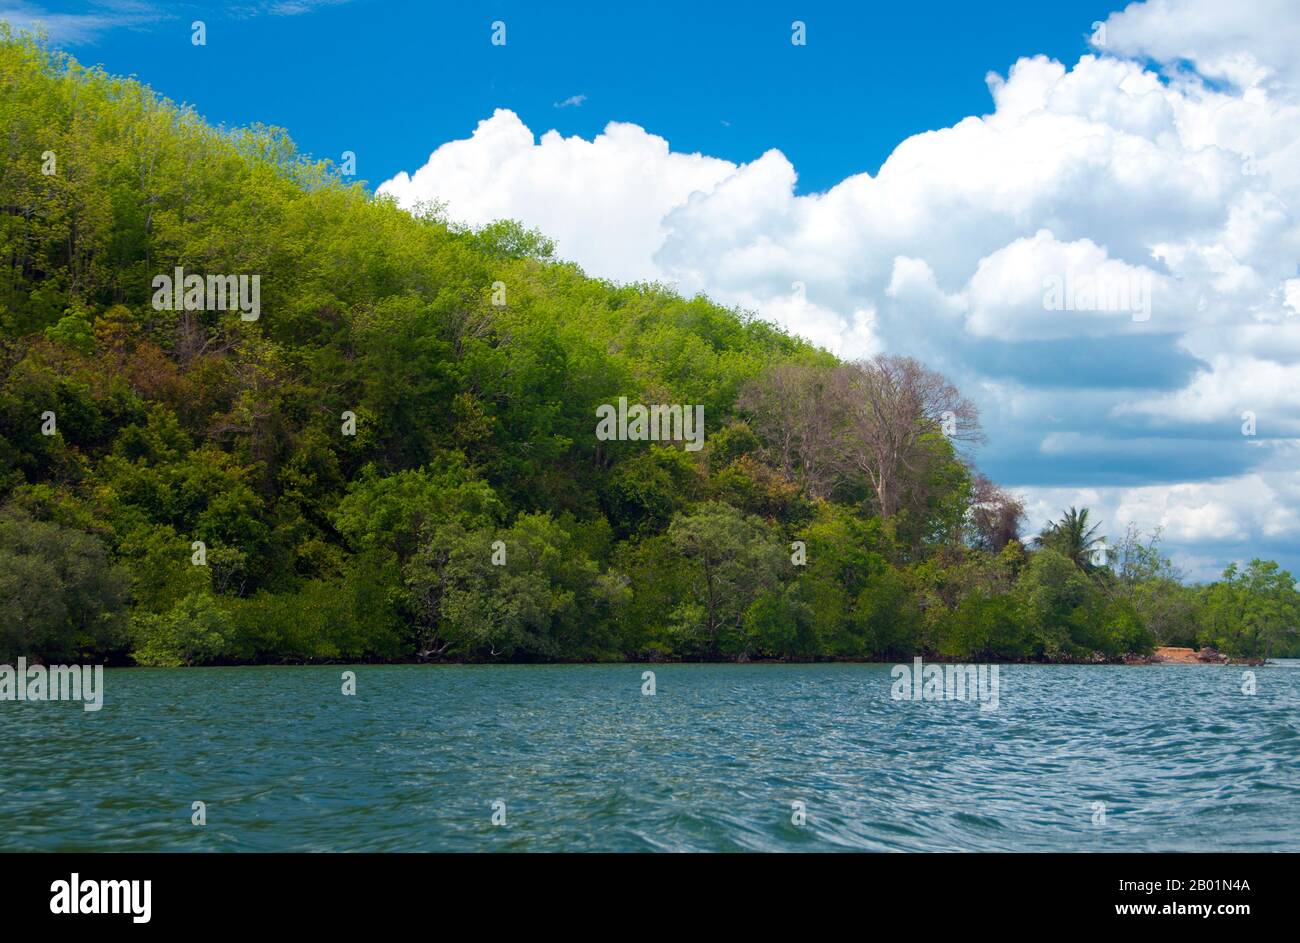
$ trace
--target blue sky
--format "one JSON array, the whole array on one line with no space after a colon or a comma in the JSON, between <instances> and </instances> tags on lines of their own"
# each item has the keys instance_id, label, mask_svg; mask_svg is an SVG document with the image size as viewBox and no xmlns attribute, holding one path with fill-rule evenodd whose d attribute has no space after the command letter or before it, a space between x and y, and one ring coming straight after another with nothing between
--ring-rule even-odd
<instances>
[{"instance_id":1,"label":"blue sky","mask_svg":"<svg viewBox=\"0 0 1300 943\"><path fill-rule=\"evenodd\" d=\"M847 357L908 353L945 372L979 404L989 441L976 457L980 468L1025 496L1035 528L1069 504L1089 504L1114 540L1127 524L1164 530L1166 546L1191 578L1211 578L1229 561L1263 554L1300 571L1300 162L1300 15L1292 0L1147 0L1129 5L1078 0L990 4L662 3L637 7L597 4L254 1L225 5L0 0L0 19L48 22L53 43L116 74L132 74L215 123L282 125L305 151L324 158L355 151L358 176L405 205L440 199L452 218L475 224L508 215L543 230L590 274L621 280L657 279L760 314ZM207 46L192 46L190 22L206 22ZM807 46L791 45L791 21L806 23ZM1046 285L1069 285L1064 304L1049 303ZM494 20L506 22L506 46L490 43Z\"/></svg>"},{"instance_id":2,"label":"blue sky","mask_svg":"<svg viewBox=\"0 0 1300 943\"><path fill-rule=\"evenodd\" d=\"M562 4L507 2L440 4L375 0L255 4L16 3L0 0L0 10L48 20L57 43L116 74L133 74L173 100L192 103L210 122L237 125L260 122L288 128L301 148L324 158L350 149L358 154L358 174L374 184L423 163L433 145L465 136L496 107L510 107L531 127L591 138L610 120L633 122L667 138L676 150L701 152L743 163L777 147L800 169L800 191L824 189L853 173L876 170L896 144L909 135L951 123L988 106L985 72L1004 67L1027 49L1070 60L1085 52L1090 25L1123 4L1064 0L979 5L965 2L901 3L746 2L743 15L710 3ZM808 23L812 56L788 42L794 19ZM207 25L208 46L198 50L190 43L190 23L197 18ZM506 47L489 45L490 23L507 23ZM58 15L77 17L60 29ZM583 95L580 105L554 106Z\"/></svg>"}]
</instances>

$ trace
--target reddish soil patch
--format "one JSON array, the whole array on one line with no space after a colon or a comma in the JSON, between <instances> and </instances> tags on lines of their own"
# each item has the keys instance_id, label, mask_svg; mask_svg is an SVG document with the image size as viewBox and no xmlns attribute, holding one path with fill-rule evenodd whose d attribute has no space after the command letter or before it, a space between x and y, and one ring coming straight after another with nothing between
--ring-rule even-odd
<instances>
[{"instance_id":1,"label":"reddish soil patch","mask_svg":"<svg viewBox=\"0 0 1300 943\"><path fill-rule=\"evenodd\" d=\"M1198 664L1197 651L1191 648L1165 646L1156 648L1153 654L1165 663L1186 664Z\"/></svg>"}]
</instances>

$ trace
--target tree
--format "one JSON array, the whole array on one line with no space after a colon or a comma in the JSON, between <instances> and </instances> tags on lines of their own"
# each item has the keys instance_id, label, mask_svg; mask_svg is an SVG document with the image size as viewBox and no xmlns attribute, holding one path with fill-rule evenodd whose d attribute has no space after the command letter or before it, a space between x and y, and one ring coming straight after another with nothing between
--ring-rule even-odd
<instances>
[{"instance_id":1,"label":"tree","mask_svg":"<svg viewBox=\"0 0 1300 943\"><path fill-rule=\"evenodd\" d=\"M1246 654L1267 658L1280 648L1293 649L1300 629L1300 595L1297 591L1295 578L1275 562L1255 558L1250 561L1242 578L1245 592L1244 633L1248 639Z\"/></svg>"},{"instance_id":2,"label":"tree","mask_svg":"<svg viewBox=\"0 0 1300 943\"><path fill-rule=\"evenodd\" d=\"M974 477L969 519L972 546L994 553L1000 553L1004 547L1020 538L1020 531L1026 515L1023 503L1019 498L999 487L982 474Z\"/></svg>"},{"instance_id":3,"label":"tree","mask_svg":"<svg viewBox=\"0 0 1300 943\"><path fill-rule=\"evenodd\" d=\"M404 571L412 608L423 628L421 655L459 654L494 659L503 657L554 658L568 652L589 652L600 644L590 636L605 626L601 604L616 601L618 586L599 581L597 568L591 560L575 552L570 535L547 515L521 515L512 526L502 531L484 527L469 529L462 522L432 523L423 531L420 550Z\"/></svg>"},{"instance_id":4,"label":"tree","mask_svg":"<svg viewBox=\"0 0 1300 943\"><path fill-rule=\"evenodd\" d=\"M747 455L739 458L713 475L709 483L708 491L711 497L731 505L747 513L755 514L769 520L793 523L805 521L811 516L811 508L802 491L797 485L785 478L778 472Z\"/></svg>"},{"instance_id":5,"label":"tree","mask_svg":"<svg viewBox=\"0 0 1300 943\"><path fill-rule=\"evenodd\" d=\"M602 490L602 503L611 522L621 536L646 536L660 532L667 527L674 514L692 498L697 490L698 473L695 463L685 451L676 448L652 446L623 460L609 476Z\"/></svg>"},{"instance_id":6,"label":"tree","mask_svg":"<svg viewBox=\"0 0 1300 943\"><path fill-rule=\"evenodd\" d=\"M1130 524L1121 543L1114 551L1116 578L1111 594L1131 604L1156 642L1163 645L1195 646L1196 626L1197 592L1182 583L1182 573L1160 551L1161 530L1157 529L1144 541L1136 525Z\"/></svg>"},{"instance_id":7,"label":"tree","mask_svg":"<svg viewBox=\"0 0 1300 943\"><path fill-rule=\"evenodd\" d=\"M1022 602L1013 594L992 592L980 589L965 597L943 621L939 649L942 654L965 660L1026 659L1033 651L1033 639Z\"/></svg>"},{"instance_id":8,"label":"tree","mask_svg":"<svg viewBox=\"0 0 1300 943\"><path fill-rule=\"evenodd\" d=\"M12 502L0 508L0 613L0 661L21 656L34 659L75 659L88 652L111 652L123 646L127 596L127 573L110 563L102 542L94 535L52 522L38 520Z\"/></svg>"},{"instance_id":9,"label":"tree","mask_svg":"<svg viewBox=\"0 0 1300 943\"><path fill-rule=\"evenodd\" d=\"M1071 654L1072 642L1071 635L1072 619L1076 610L1087 604L1098 591L1097 587L1072 560L1048 546L1033 554L1015 589L1023 603L1035 635L1035 655L1052 659Z\"/></svg>"},{"instance_id":10,"label":"tree","mask_svg":"<svg viewBox=\"0 0 1300 943\"><path fill-rule=\"evenodd\" d=\"M174 607L165 613L137 612L132 619L133 657L139 664L162 667L176 667L210 663L231 655L232 633L228 616L214 597L206 593L196 593L178 601Z\"/></svg>"},{"instance_id":11,"label":"tree","mask_svg":"<svg viewBox=\"0 0 1300 943\"><path fill-rule=\"evenodd\" d=\"M1089 525L1090 512L1088 508L1077 509L1072 506L1065 512L1060 520L1047 525L1034 542L1038 546L1052 549L1068 559L1087 574L1099 569L1094 557L1105 548L1105 537L1098 534L1100 525Z\"/></svg>"},{"instance_id":12,"label":"tree","mask_svg":"<svg viewBox=\"0 0 1300 943\"><path fill-rule=\"evenodd\" d=\"M799 583L793 583L764 591L746 610L743 619L745 637L744 650L768 657L785 658L789 657L806 658L817 654L818 648L811 607L802 597Z\"/></svg>"},{"instance_id":13,"label":"tree","mask_svg":"<svg viewBox=\"0 0 1300 943\"><path fill-rule=\"evenodd\" d=\"M927 368L912 358L880 355L870 360L847 365L836 370L837 392L847 416L848 432L843 444L846 465L865 476L873 489L877 511L886 521L900 510L907 495L907 483L923 481L932 467L946 456L939 444L949 442L971 444L982 440L977 408L941 374ZM925 494L913 494L913 500L924 500Z\"/></svg>"},{"instance_id":14,"label":"tree","mask_svg":"<svg viewBox=\"0 0 1300 943\"><path fill-rule=\"evenodd\" d=\"M421 533L428 523L456 519L473 529L499 521L503 509L492 488L474 475L460 455L452 453L429 465L383 477L375 466L368 466L348 489L348 494L339 502L334 524L356 550L386 550L404 563L417 549Z\"/></svg>"},{"instance_id":15,"label":"tree","mask_svg":"<svg viewBox=\"0 0 1300 943\"><path fill-rule=\"evenodd\" d=\"M806 562L799 570L800 596L812 609L814 630L821 652L847 657L866 657L871 654L870 639L865 637L863 627L855 617L855 603L873 577L885 568L891 549L878 518L865 519L853 509L823 501L815 504L815 519L795 533L805 544Z\"/></svg>"},{"instance_id":16,"label":"tree","mask_svg":"<svg viewBox=\"0 0 1300 943\"><path fill-rule=\"evenodd\" d=\"M675 549L686 558L692 577L686 597L673 613L684 647L712 657L724 653L748 653L750 647L742 629L745 612L761 593L776 586L788 559L771 529L759 519L720 503L709 501L692 513L675 516L667 532Z\"/></svg>"},{"instance_id":17,"label":"tree","mask_svg":"<svg viewBox=\"0 0 1300 943\"><path fill-rule=\"evenodd\" d=\"M1269 657L1277 650L1295 650L1300 617L1300 597L1293 577L1275 562L1253 559L1243 571L1234 562L1225 569L1222 581L1204 588L1199 611L1199 620L1202 626L1198 638L1203 644L1215 647L1235 657Z\"/></svg>"},{"instance_id":18,"label":"tree","mask_svg":"<svg viewBox=\"0 0 1300 943\"><path fill-rule=\"evenodd\" d=\"M751 417L753 427L766 443L765 453L787 479L801 481L812 497L828 498L841 472L842 459L840 452L847 419L842 399L837 395L834 372L825 365L794 362L776 364L744 386L737 401L737 408Z\"/></svg>"},{"instance_id":19,"label":"tree","mask_svg":"<svg viewBox=\"0 0 1300 943\"><path fill-rule=\"evenodd\" d=\"M530 259L536 261L546 261L552 259L554 252L554 242L535 229L527 229L515 220L503 219L484 225L473 232L471 238L474 244L495 258L510 259Z\"/></svg>"},{"instance_id":20,"label":"tree","mask_svg":"<svg viewBox=\"0 0 1300 943\"><path fill-rule=\"evenodd\" d=\"M854 617L867 645L867 651L874 656L890 658L908 658L920 653L922 649L921 631L922 619L915 597L910 593L903 575L893 567L886 566L873 574L855 602Z\"/></svg>"}]
</instances>

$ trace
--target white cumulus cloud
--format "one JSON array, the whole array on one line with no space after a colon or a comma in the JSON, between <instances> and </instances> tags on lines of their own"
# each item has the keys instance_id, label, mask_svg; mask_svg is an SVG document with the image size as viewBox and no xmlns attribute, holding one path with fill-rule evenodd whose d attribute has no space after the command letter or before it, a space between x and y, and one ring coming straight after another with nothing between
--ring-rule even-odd
<instances>
[{"instance_id":1,"label":"white cumulus cloud","mask_svg":"<svg viewBox=\"0 0 1300 943\"><path fill-rule=\"evenodd\" d=\"M901 141L876 175L853 175L821 193L796 195L797 169L776 149L743 164L675 151L652 130L614 121L592 140L531 131L510 111L498 110L466 139L442 144L414 174L401 173L378 188L406 205L441 199L452 218L475 225L511 216L555 238L559 253L595 275L621 280L655 279L753 310L846 357L886 351L914 355L947 372L980 402L989 436L981 464L1045 505L1094 499L1116 515L1159 525L1198 560L1206 542L1290 541L1300 554L1300 490L1270 464L1300 435L1300 103L1300 12L1291 3L1223 4L1213 0L1150 0L1109 17L1089 53L1071 66L1032 54L987 77L991 111ZM1258 415L1257 437L1241 435L1241 413ZM1058 285L1068 303L1049 301Z\"/></svg>"}]
</instances>

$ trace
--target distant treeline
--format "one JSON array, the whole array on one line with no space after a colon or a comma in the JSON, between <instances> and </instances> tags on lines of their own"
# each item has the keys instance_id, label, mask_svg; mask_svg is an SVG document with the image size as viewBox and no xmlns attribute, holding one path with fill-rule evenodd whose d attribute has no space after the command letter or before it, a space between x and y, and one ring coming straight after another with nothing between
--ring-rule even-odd
<instances>
[{"instance_id":1,"label":"distant treeline","mask_svg":"<svg viewBox=\"0 0 1300 943\"><path fill-rule=\"evenodd\" d=\"M553 259L550 241L509 221L473 230L449 224L436 206L413 215L300 154L280 129L218 130L131 80L111 77L0 27L0 662L18 657L161 665L383 659L531 660L909 658L1094 660L1169 644L1211 644L1232 655L1297 654L1298 597L1291 576L1260 560L1210 586L1184 586L1153 538L1130 533L1105 551L1085 511L1071 510L1034 540L1022 539L1023 507L972 467L980 427L975 407L941 376L906 357L847 364L759 319L654 285L614 286ZM598 408L628 403L703 406L705 443L596 436ZM155 280L181 269L221 284L258 276L257 319L244 306L155 304Z\"/></svg>"}]
</instances>

